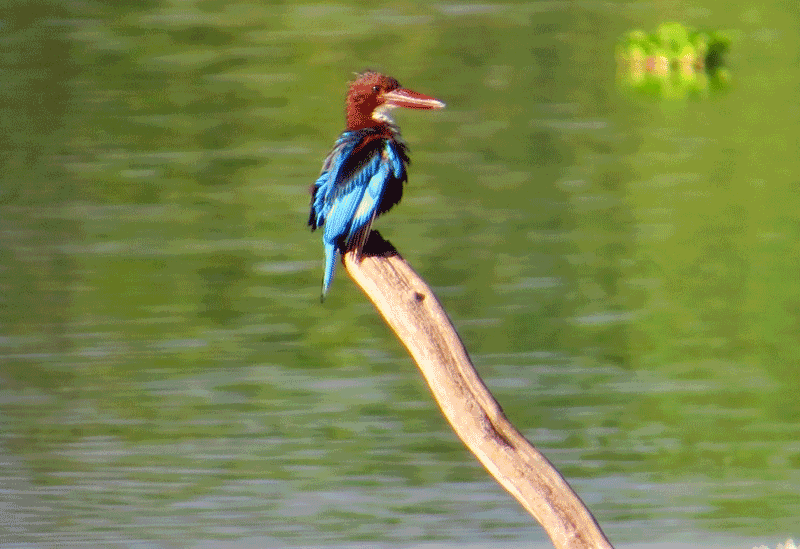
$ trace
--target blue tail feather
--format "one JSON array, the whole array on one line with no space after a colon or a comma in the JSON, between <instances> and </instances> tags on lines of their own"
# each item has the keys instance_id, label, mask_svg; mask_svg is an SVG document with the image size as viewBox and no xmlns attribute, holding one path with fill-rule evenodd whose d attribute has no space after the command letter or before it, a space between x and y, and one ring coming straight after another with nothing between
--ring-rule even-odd
<instances>
[{"instance_id":1,"label":"blue tail feather","mask_svg":"<svg viewBox=\"0 0 800 549\"><path fill-rule=\"evenodd\" d=\"M339 254L334 243L330 242L324 242L325 262L325 267L320 300L324 301L325 297L329 290L332 282L335 271L337 259Z\"/></svg>"}]
</instances>

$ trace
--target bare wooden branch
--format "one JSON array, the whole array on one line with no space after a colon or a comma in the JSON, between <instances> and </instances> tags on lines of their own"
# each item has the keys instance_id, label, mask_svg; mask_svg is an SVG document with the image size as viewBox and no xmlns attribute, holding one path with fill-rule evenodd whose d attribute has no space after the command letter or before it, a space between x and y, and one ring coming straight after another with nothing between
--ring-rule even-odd
<instances>
[{"instance_id":1,"label":"bare wooden branch","mask_svg":"<svg viewBox=\"0 0 800 549\"><path fill-rule=\"evenodd\" d=\"M557 549L613 548L590 512L554 466L520 434L510 422L477 373L453 325L432 291L396 252L378 256L366 251L359 260L353 252L348 252L343 259L347 271L367 295L409 351L421 371L442 411L459 437L490 473L544 528ZM383 240L374 231L368 244Z\"/></svg>"}]
</instances>

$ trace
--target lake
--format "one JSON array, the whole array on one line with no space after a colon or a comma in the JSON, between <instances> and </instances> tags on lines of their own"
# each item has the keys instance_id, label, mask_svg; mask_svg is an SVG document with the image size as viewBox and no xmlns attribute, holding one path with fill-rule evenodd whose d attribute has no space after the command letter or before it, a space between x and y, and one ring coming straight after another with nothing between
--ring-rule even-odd
<instances>
[{"instance_id":1,"label":"lake","mask_svg":"<svg viewBox=\"0 0 800 549\"><path fill-rule=\"evenodd\" d=\"M343 98L354 72L373 67L447 103L445 110L396 112L413 160L403 202L374 225L432 286L453 320L477 368L511 420L562 472L618 547L696 546L748 548L800 536L800 191L797 5L790 2L643 2L323 3L220 0L80 2L3 2L0 200L0 451L0 547L217 548L287 547L474 548L549 546L543 530L489 476L451 432L409 356L341 267L324 304L318 302L323 259L320 235L307 230L309 189L344 123ZM615 44L630 29L653 31L663 20L727 32L731 86L702 98L656 99L624 92L616 80Z\"/></svg>"}]
</instances>

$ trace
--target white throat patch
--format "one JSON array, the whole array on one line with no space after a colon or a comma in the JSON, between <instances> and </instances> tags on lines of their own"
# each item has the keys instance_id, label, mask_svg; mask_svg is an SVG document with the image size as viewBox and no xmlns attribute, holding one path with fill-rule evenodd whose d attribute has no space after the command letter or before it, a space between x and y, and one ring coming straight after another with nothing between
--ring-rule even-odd
<instances>
[{"instance_id":1,"label":"white throat patch","mask_svg":"<svg viewBox=\"0 0 800 549\"><path fill-rule=\"evenodd\" d=\"M396 124L394 120L390 113L391 110L395 108L395 106L387 103L385 103L375 109L372 114L372 118L377 121L386 123L392 125Z\"/></svg>"}]
</instances>

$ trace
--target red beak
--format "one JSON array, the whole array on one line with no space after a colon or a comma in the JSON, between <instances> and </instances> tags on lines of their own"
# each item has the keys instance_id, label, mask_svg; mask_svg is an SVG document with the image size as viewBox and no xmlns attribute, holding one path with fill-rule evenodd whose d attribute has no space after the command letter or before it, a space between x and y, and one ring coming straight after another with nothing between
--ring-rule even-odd
<instances>
[{"instance_id":1,"label":"red beak","mask_svg":"<svg viewBox=\"0 0 800 549\"><path fill-rule=\"evenodd\" d=\"M386 105L394 107L400 107L416 109L440 109L445 107L444 103L432 97L411 90L399 88L394 90L383 93L381 97L384 99Z\"/></svg>"}]
</instances>

